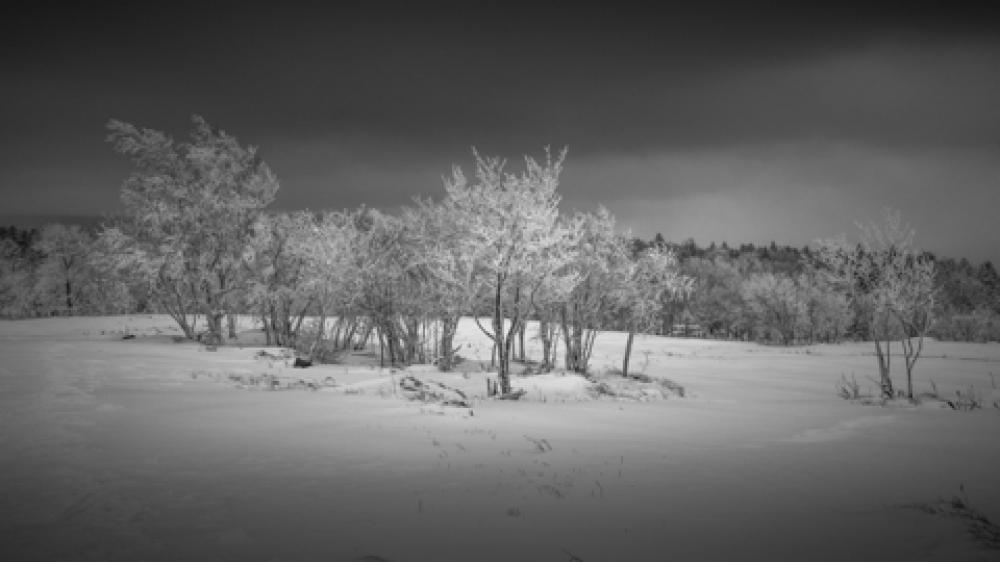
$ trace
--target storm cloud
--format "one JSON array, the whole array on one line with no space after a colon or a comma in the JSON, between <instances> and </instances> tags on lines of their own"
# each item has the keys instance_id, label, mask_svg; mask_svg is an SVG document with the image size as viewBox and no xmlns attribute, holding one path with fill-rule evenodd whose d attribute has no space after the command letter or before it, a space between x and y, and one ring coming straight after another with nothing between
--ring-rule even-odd
<instances>
[{"instance_id":1,"label":"storm cloud","mask_svg":"<svg viewBox=\"0 0 1000 562\"><path fill-rule=\"evenodd\" d=\"M1000 185L1000 28L990 12L910 10L905 13L819 5L793 9L682 8L661 12L621 3L602 9L545 9L508 2L488 13L458 3L347 9L288 6L259 12L239 4L204 5L184 3L155 7L134 4L93 9L15 11L3 19L0 60L6 70L0 98L0 194L9 213L113 213L128 165L104 144L104 122L113 117L184 136L190 114L199 114L259 149L282 180L278 208L397 207L417 196L437 196L451 163L471 165L470 147L508 157L515 167L521 154L568 146L570 153L561 189L567 209L608 205L623 225L646 237L660 231L669 238L807 244L816 238L853 230L853 221L876 217L884 205L898 206L917 229L920 242L934 251L977 259L1000 259L992 222Z\"/></svg>"}]
</instances>

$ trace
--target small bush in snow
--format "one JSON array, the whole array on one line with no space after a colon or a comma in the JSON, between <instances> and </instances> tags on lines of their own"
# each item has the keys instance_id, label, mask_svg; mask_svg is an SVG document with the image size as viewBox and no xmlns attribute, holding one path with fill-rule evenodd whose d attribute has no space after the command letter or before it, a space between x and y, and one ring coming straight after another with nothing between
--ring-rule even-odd
<instances>
[{"instance_id":1,"label":"small bush in snow","mask_svg":"<svg viewBox=\"0 0 1000 562\"><path fill-rule=\"evenodd\" d=\"M835 386L838 395L845 400L860 400L862 397L860 390L860 386L856 379L855 375L853 373L850 381L847 380L846 375L842 374L840 381L837 382Z\"/></svg>"},{"instance_id":2,"label":"small bush in snow","mask_svg":"<svg viewBox=\"0 0 1000 562\"><path fill-rule=\"evenodd\" d=\"M955 390L956 398L945 402L953 409L959 411L969 411L982 408L982 396L974 387L970 385L964 394L959 390Z\"/></svg>"}]
</instances>

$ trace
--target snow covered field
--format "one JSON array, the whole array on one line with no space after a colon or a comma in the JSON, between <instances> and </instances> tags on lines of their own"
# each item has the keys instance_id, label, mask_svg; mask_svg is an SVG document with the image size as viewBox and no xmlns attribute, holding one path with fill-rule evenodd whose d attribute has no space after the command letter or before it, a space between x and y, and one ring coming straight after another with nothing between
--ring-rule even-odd
<instances>
[{"instance_id":1,"label":"snow covered field","mask_svg":"<svg viewBox=\"0 0 1000 562\"><path fill-rule=\"evenodd\" d=\"M917 391L930 390L932 379L943 397L973 386L983 397L984 409L959 413L938 404L867 406L839 399L833 386L845 373L868 387L876 365L868 344L777 348L745 343L637 337L632 368L681 384L686 394L641 402L592 397L584 380L572 375L515 378L514 385L529 391L525 401L484 401L486 374L471 360L449 375L422 366L394 373L362 357L302 370L253 357L260 347L234 345L208 353L192 342L174 343L175 330L167 317L46 319L0 323L0 560L460 560L614 561L632 560L997 560L995 529L969 517L974 512L1000 523L1000 410L992 406L1000 397L1000 345L930 343L916 373ZM471 410L407 401L393 384L407 373L467 390L474 403ZM591 364L598 373L619 364L624 334L601 334ZM463 356L489 360L489 346L469 322L459 332ZM237 384L265 374L318 385L270 392ZM958 495L973 511L940 503ZM903 383L901 361L893 365L897 384ZM139 335L122 341L122 330Z\"/></svg>"}]
</instances>

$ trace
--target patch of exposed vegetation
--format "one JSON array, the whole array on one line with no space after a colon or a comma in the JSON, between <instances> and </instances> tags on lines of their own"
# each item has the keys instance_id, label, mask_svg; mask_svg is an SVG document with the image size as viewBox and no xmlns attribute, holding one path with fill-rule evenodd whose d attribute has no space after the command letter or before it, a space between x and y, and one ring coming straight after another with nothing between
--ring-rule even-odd
<instances>
[{"instance_id":1,"label":"patch of exposed vegetation","mask_svg":"<svg viewBox=\"0 0 1000 562\"><path fill-rule=\"evenodd\" d=\"M960 487L961 492L950 499L940 499L936 502L912 504L901 506L905 509L913 509L930 515L939 516L960 520L965 526L970 537L979 545L990 550L1000 550L1000 526L992 522L981 512L972 507L964 496L964 487Z\"/></svg>"},{"instance_id":2,"label":"patch of exposed vegetation","mask_svg":"<svg viewBox=\"0 0 1000 562\"><path fill-rule=\"evenodd\" d=\"M607 376L594 379L587 392L594 398L606 397L622 400L645 401L666 399L673 396L682 398L686 396L686 392L683 386L669 379L663 378L656 378L640 373L633 373L626 376L615 376L613 371Z\"/></svg>"},{"instance_id":3,"label":"patch of exposed vegetation","mask_svg":"<svg viewBox=\"0 0 1000 562\"><path fill-rule=\"evenodd\" d=\"M404 395L411 400L434 403L446 406L453 406L469 408L471 405L466 394L462 391L444 384L438 381L423 381L411 375L407 375L400 379L399 386Z\"/></svg>"}]
</instances>

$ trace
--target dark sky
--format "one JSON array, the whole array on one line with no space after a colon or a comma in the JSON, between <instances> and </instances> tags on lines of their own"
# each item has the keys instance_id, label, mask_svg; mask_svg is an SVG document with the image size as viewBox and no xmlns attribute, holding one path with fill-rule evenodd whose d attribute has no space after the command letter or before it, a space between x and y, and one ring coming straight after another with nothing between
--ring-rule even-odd
<instances>
[{"instance_id":1,"label":"dark sky","mask_svg":"<svg viewBox=\"0 0 1000 562\"><path fill-rule=\"evenodd\" d=\"M608 3L602 8L545 9L506 1L487 8L470 2L399 5L375 2L340 10L332 2L308 5L274 2L264 10L247 3L133 3L96 8L36 2L0 13L0 214L97 214L117 211L119 188L130 167L104 143L104 125L110 117L184 136L195 112L259 149L281 180L278 208L396 207L416 195L437 196L452 163L471 165L470 147L508 157L515 166L524 152L539 155L545 145L570 148L561 190L565 208L588 210L603 202L635 234L700 241L810 243L816 238L855 232L854 221L878 218L884 205L901 209L925 247L947 255L1000 260L1000 21L992 13L954 6L889 10L817 3L795 8L751 9L701 2L696 9Z\"/></svg>"}]
</instances>

